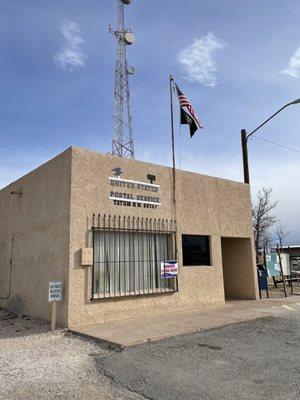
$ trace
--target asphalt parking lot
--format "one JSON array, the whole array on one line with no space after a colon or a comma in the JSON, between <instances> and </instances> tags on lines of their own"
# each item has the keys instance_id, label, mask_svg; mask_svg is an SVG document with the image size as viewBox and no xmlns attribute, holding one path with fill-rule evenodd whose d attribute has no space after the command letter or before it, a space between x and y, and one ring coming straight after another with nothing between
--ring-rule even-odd
<instances>
[{"instance_id":1,"label":"asphalt parking lot","mask_svg":"<svg viewBox=\"0 0 300 400\"><path fill-rule=\"evenodd\" d=\"M97 364L100 371L120 386L138 394L147 399L160 400L174 400L179 399L200 400L261 400L299 400L300 396L300 304L291 307L274 310L274 316L215 329L209 331L187 335L125 349L121 352L102 356L97 358Z\"/></svg>"},{"instance_id":2,"label":"asphalt parking lot","mask_svg":"<svg viewBox=\"0 0 300 400\"><path fill-rule=\"evenodd\" d=\"M283 305L271 307L273 316L164 340L127 348L118 352L106 349L92 341L75 336L66 331L49 332L49 325L42 321L35 320L29 317L11 315L4 310L0 311L0 400L38 399L127 400L162 400L166 399L209 400L284 400L300 400L300 303L288 303Z\"/></svg>"}]
</instances>

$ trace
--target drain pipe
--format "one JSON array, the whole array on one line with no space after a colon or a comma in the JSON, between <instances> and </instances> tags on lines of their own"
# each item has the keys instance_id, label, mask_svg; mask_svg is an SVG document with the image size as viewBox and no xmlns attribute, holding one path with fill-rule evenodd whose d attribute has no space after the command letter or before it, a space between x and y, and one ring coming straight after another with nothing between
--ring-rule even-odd
<instances>
[{"instance_id":1,"label":"drain pipe","mask_svg":"<svg viewBox=\"0 0 300 400\"><path fill-rule=\"evenodd\" d=\"M11 241L11 246L12 244L11 251L10 265L9 282L8 293L6 297L4 297L0 296L0 300L8 300L11 294L11 290L12 274L13 265L14 247L15 235L13 235Z\"/></svg>"}]
</instances>

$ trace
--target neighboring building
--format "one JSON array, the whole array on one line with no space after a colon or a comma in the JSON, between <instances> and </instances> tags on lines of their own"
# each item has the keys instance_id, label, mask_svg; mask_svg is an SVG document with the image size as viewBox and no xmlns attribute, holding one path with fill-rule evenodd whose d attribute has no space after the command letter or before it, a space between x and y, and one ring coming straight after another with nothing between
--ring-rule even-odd
<instances>
[{"instance_id":1,"label":"neighboring building","mask_svg":"<svg viewBox=\"0 0 300 400\"><path fill-rule=\"evenodd\" d=\"M290 266L292 271L292 275L298 277L300 277L300 245L293 245L289 246L283 246L281 251L284 253L289 255L290 257Z\"/></svg>"},{"instance_id":2,"label":"neighboring building","mask_svg":"<svg viewBox=\"0 0 300 400\"><path fill-rule=\"evenodd\" d=\"M0 305L17 312L48 320L50 319L50 306L48 302L48 281L57 280L63 282L63 299L57 308L59 324L63 326L73 327L140 316L149 317L155 314L198 308L202 306L224 304L225 298L258 299L249 187L245 184L184 171L176 170L176 209L173 200L172 168L101 154L77 148L71 148L0 191L0 298ZM178 276L174 265L170 264L173 276L167 279L164 274L168 266L165 261L177 259L179 266Z\"/></svg>"},{"instance_id":3,"label":"neighboring building","mask_svg":"<svg viewBox=\"0 0 300 400\"><path fill-rule=\"evenodd\" d=\"M300 257L300 245L292 245L288 246L283 246L281 250L281 252L288 254L292 257Z\"/></svg>"}]
</instances>

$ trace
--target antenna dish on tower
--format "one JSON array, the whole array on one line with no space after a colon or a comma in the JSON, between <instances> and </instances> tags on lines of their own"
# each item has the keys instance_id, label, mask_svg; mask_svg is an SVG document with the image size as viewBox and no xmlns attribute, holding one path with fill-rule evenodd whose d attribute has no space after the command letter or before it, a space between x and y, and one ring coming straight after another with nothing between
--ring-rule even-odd
<instances>
[{"instance_id":1,"label":"antenna dish on tower","mask_svg":"<svg viewBox=\"0 0 300 400\"><path fill-rule=\"evenodd\" d=\"M133 75L135 72L135 68L131 66L128 66L127 68L127 72L129 75Z\"/></svg>"},{"instance_id":2,"label":"antenna dish on tower","mask_svg":"<svg viewBox=\"0 0 300 400\"><path fill-rule=\"evenodd\" d=\"M131 32L126 32L124 36L124 40L125 44L130 45L134 43L135 41L135 37L133 33Z\"/></svg>"},{"instance_id":3,"label":"antenna dish on tower","mask_svg":"<svg viewBox=\"0 0 300 400\"><path fill-rule=\"evenodd\" d=\"M123 3L127 5L131 4L131 1L133 0L122 0Z\"/></svg>"}]
</instances>

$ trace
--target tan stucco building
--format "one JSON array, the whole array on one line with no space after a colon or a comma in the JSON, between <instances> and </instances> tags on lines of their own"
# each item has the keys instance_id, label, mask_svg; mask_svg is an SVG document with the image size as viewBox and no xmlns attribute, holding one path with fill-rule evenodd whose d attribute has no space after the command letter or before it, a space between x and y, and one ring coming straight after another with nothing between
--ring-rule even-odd
<instances>
[{"instance_id":1,"label":"tan stucco building","mask_svg":"<svg viewBox=\"0 0 300 400\"><path fill-rule=\"evenodd\" d=\"M174 204L172 168L97 153L77 148L71 148L0 191L0 304L14 311L48 320L50 316L50 305L48 301L48 281L63 281L63 298L57 308L59 324L73 328L79 326L142 316L148 317L157 313L172 312L215 304L223 304L226 298L253 299L258 298L250 207L249 185L183 171L176 171L176 195ZM171 263L174 275L166 277L167 261L178 260L178 276L176 276L176 263Z\"/></svg>"}]
</instances>

